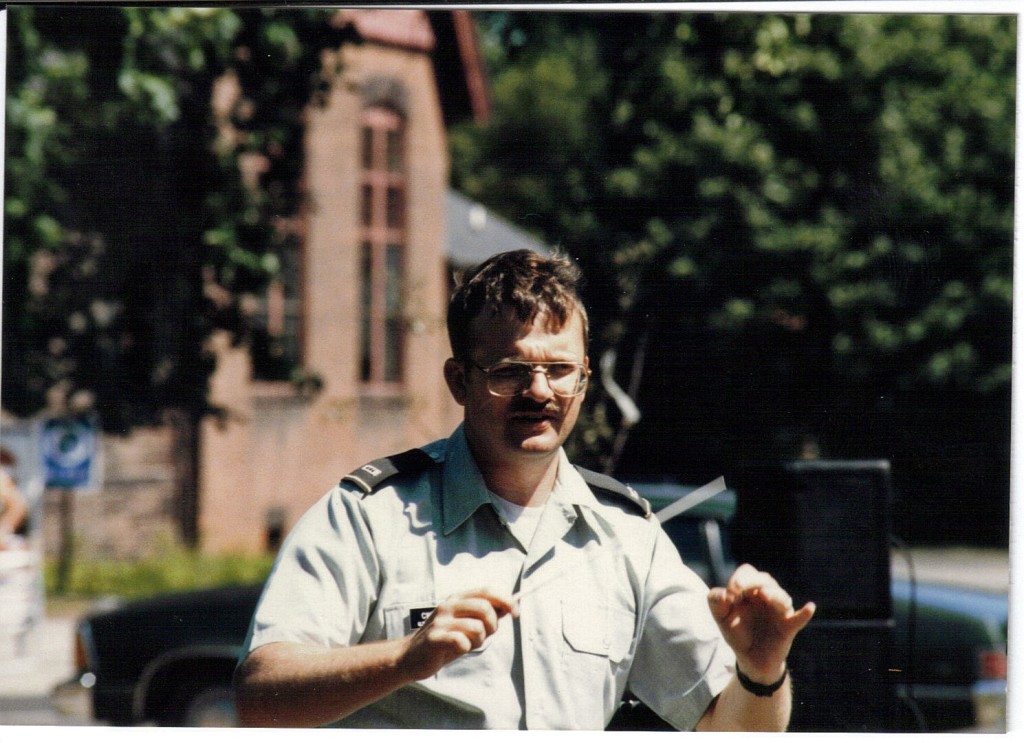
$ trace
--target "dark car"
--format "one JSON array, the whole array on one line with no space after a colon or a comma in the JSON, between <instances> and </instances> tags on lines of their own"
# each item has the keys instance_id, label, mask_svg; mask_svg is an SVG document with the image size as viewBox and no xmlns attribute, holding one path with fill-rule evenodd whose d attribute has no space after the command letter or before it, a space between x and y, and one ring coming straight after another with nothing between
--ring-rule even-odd
<instances>
[{"instance_id":1,"label":"dark car","mask_svg":"<svg viewBox=\"0 0 1024 743\"><path fill-rule=\"evenodd\" d=\"M1008 600L1004 594L896 579L892 582L895 616L894 637L895 663L911 670L914 684L897 684L897 693L919 710L925 728L936 731L966 728L992 732L1006 731Z\"/></svg>"},{"instance_id":2,"label":"dark car","mask_svg":"<svg viewBox=\"0 0 1024 743\"><path fill-rule=\"evenodd\" d=\"M87 615L78 623L75 641L76 677L55 690L57 704L76 707L66 699L85 690L91 703L91 713L95 720L123 727L149 722L170 726L230 726L235 724L232 677L262 585L245 585L178 593L129 602L116 608L101 609Z\"/></svg>"},{"instance_id":3,"label":"dark car","mask_svg":"<svg viewBox=\"0 0 1024 743\"><path fill-rule=\"evenodd\" d=\"M158 597L92 613L81 620L76 633L76 677L56 690L58 704L64 695L88 693L95 719L115 725L132 725L147 722L180 726L235 724L231 679L261 589L260 585L216 589ZM885 732L916 730L938 731L970 728L1005 729L1008 597L953 587L893 580L892 661L903 673L877 695L891 694L902 712L885 717L874 729ZM727 529L736 505L736 494L727 490L668 521L664 526L685 560L710 585L723 585L734 568ZM634 700L627 700L612 726L617 729L658 729L661 722ZM693 490L674 483L641 483L635 485L657 511ZM800 689L805 695L812 691L804 681Z\"/></svg>"}]
</instances>

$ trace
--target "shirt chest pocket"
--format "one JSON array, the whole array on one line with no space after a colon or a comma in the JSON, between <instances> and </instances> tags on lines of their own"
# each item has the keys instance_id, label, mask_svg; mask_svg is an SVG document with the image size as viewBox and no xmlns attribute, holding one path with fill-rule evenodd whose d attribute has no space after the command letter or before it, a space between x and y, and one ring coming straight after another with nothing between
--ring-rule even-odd
<instances>
[{"instance_id":1,"label":"shirt chest pocket","mask_svg":"<svg viewBox=\"0 0 1024 743\"><path fill-rule=\"evenodd\" d=\"M606 659L614 663L621 663L629 652L634 634L635 615L625 609L611 606L605 602L583 601L564 598L562 602L562 634L566 645L572 652Z\"/></svg>"}]
</instances>

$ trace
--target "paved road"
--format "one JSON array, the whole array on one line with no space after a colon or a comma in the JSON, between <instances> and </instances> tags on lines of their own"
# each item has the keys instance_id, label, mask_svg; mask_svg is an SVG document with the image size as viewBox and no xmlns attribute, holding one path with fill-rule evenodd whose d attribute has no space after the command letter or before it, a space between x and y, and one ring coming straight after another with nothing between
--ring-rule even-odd
<instances>
[{"instance_id":1,"label":"paved road","mask_svg":"<svg viewBox=\"0 0 1024 743\"><path fill-rule=\"evenodd\" d=\"M77 714L65 715L55 710L49 700L49 694L53 687L71 677L73 666L73 635L76 618L72 616L47 616L29 635L25 653L19 657L0 657L0 725L89 725L90 721L84 709Z\"/></svg>"},{"instance_id":2,"label":"paved road","mask_svg":"<svg viewBox=\"0 0 1024 743\"><path fill-rule=\"evenodd\" d=\"M26 656L15 660L0 658L0 725L47 726L90 725L87 710L78 710L71 714L64 714L56 710L49 701L49 692L57 684L69 678L72 672L74 616L50 616L46 617L29 639L29 651ZM963 549L913 550L912 557L917 579L980 587L997 591L1006 591L1009 585L1009 560L1006 551ZM907 575L907 562L897 554L892 561L894 575ZM0 729L0 742L5 737Z\"/></svg>"},{"instance_id":3,"label":"paved road","mask_svg":"<svg viewBox=\"0 0 1024 743\"><path fill-rule=\"evenodd\" d=\"M910 564L902 552L894 552L891 560L893 576L906 577L909 573L911 565L918 580L985 589L1000 592L1008 592L1010 582L1010 565L1007 550L966 548L916 548L910 551Z\"/></svg>"}]
</instances>

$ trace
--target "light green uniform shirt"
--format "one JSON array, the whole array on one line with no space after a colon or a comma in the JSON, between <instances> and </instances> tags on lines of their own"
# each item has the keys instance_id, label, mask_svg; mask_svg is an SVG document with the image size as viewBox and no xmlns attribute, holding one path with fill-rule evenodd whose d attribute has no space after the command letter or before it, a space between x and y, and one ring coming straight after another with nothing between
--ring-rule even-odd
<instances>
[{"instance_id":1,"label":"light green uniform shirt","mask_svg":"<svg viewBox=\"0 0 1024 743\"><path fill-rule=\"evenodd\" d=\"M655 518L645 518L624 500L595 495L561 452L557 482L529 545L520 544L498 514L460 428L450 437L423 448L436 462L425 470L395 475L370 495L344 484L330 491L302 517L284 543L251 624L247 651L274 641L294 641L332 648L401 637L413 631L415 621L452 594L485 587L508 594L524 591L519 618L505 617L483 646L446 666L433 677L406 686L338 722L347 727L518 729L604 729L627 688L678 729L691 729L731 677L734 658L707 609L707 586L686 566Z\"/></svg>"}]
</instances>

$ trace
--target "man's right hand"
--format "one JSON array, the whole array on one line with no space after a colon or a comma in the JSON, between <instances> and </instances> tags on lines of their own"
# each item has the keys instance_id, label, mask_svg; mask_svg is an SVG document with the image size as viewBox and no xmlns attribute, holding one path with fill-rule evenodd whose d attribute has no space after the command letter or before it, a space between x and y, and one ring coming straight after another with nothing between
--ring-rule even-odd
<instances>
[{"instance_id":1,"label":"man's right hand","mask_svg":"<svg viewBox=\"0 0 1024 743\"><path fill-rule=\"evenodd\" d=\"M437 606L420 628L406 638L400 664L414 680L420 680L435 674L444 666L469 652L482 646L486 639L497 631L500 619L507 615L517 613L511 597L497 595L482 589L450 597Z\"/></svg>"},{"instance_id":2,"label":"man's right hand","mask_svg":"<svg viewBox=\"0 0 1024 743\"><path fill-rule=\"evenodd\" d=\"M379 641L344 647L327 648L288 641L274 642L258 647L243 660L236 672L236 706L241 724L262 727L275 726L294 727L321 726L338 720L407 684L433 675L445 665L484 643L497 630L500 618L517 612L510 597L495 595L483 589L453 596L441 603L417 631L401 639Z\"/></svg>"}]
</instances>

